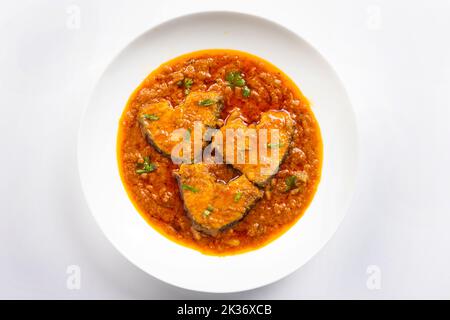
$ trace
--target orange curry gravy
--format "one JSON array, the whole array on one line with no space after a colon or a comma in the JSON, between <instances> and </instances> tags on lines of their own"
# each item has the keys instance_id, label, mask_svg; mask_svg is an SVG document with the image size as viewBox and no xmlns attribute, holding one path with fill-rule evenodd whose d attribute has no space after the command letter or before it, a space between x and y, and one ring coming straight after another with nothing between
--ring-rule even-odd
<instances>
[{"instance_id":1,"label":"orange curry gravy","mask_svg":"<svg viewBox=\"0 0 450 320\"><path fill-rule=\"evenodd\" d=\"M214 49L194 52L180 56L160 66L145 79L130 97L120 120L117 144L118 163L122 180L129 197L142 216L159 232L173 241L211 255L230 255L256 249L265 245L282 234L300 218L312 200L320 179L322 160L322 144L319 126L310 108L307 100L293 82L283 73L269 62L248 53L231 50ZM172 163L171 159L161 154L148 144L140 129L137 118L139 109L148 104L167 100L175 107L183 102L188 91L217 91L223 95L224 105L219 118L225 120L232 109L239 107L249 122L258 122L261 113L270 110L283 110L289 113L295 123L295 129L289 152L278 172L264 188L264 195L240 222L214 236L208 235L193 229L191 221L185 213L178 185L172 172L180 167ZM241 174L228 165L218 165L216 174L227 182ZM248 87L230 86L226 79L228 73L240 71ZM142 163L146 156L157 168L152 172L140 174L136 173L137 163ZM292 187L290 177L300 174L304 179Z\"/></svg>"}]
</instances>

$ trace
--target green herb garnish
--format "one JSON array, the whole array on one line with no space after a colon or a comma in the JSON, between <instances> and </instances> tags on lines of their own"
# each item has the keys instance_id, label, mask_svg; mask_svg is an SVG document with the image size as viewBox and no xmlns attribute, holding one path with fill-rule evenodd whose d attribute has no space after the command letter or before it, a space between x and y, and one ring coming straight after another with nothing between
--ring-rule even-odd
<instances>
[{"instance_id":1,"label":"green herb garnish","mask_svg":"<svg viewBox=\"0 0 450 320\"><path fill-rule=\"evenodd\" d=\"M211 205L207 205L209 206L203 211L203 215L205 216L209 216L212 212L214 209Z\"/></svg>"},{"instance_id":2,"label":"green herb garnish","mask_svg":"<svg viewBox=\"0 0 450 320\"><path fill-rule=\"evenodd\" d=\"M136 173L139 174L149 173L155 170L156 169L156 165L150 162L150 158L148 157L144 157L144 162L142 163L137 163L137 166Z\"/></svg>"},{"instance_id":3,"label":"green herb garnish","mask_svg":"<svg viewBox=\"0 0 450 320\"><path fill-rule=\"evenodd\" d=\"M184 85L186 88L190 88L193 84L194 81L192 80L194 79L186 78L184 80Z\"/></svg>"},{"instance_id":4,"label":"green herb garnish","mask_svg":"<svg viewBox=\"0 0 450 320\"><path fill-rule=\"evenodd\" d=\"M207 217L208 216L212 213L211 212L207 210L204 210L203 213L203 215Z\"/></svg>"},{"instance_id":5,"label":"green herb garnish","mask_svg":"<svg viewBox=\"0 0 450 320\"><path fill-rule=\"evenodd\" d=\"M184 91L185 95L188 95L190 93L191 87L193 83L193 80L189 78L186 78L184 82L184 85L186 89Z\"/></svg>"},{"instance_id":6,"label":"green herb garnish","mask_svg":"<svg viewBox=\"0 0 450 320\"><path fill-rule=\"evenodd\" d=\"M234 197L234 202L236 202L236 203L240 201L238 200L240 200L242 196L242 192L237 192Z\"/></svg>"},{"instance_id":7,"label":"green herb garnish","mask_svg":"<svg viewBox=\"0 0 450 320\"><path fill-rule=\"evenodd\" d=\"M143 118L154 121L157 120L159 120L159 116L158 116L154 114L145 114L144 113Z\"/></svg>"},{"instance_id":8,"label":"green herb garnish","mask_svg":"<svg viewBox=\"0 0 450 320\"><path fill-rule=\"evenodd\" d=\"M241 87L245 86L246 82L245 79L244 79L240 76L235 79L233 84L235 85L233 86Z\"/></svg>"},{"instance_id":9,"label":"green herb garnish","mask_svg":"<svg viewBox=\"0 0 450 320\"><path fill-rule=\"evenodd\" d=\"M251 91L249 87L248 86L244 86L242 90L242 96L246 98L248 98L250 95Z\"/></svg>"},{"instance_id":10,"label":"green herb garnish","mask_svg":"<svg viewBox=\"0 0 450 320\"><path fill-rule=\"evenodd\" d=\"M235 78L238 73L240 77L240 72L232 71L234 72L231 72L227 73L225 78L226 80L227 81L228 81L230 85L233 84Z\"/></svg>"},{"instance_id":11,"label":"green herb garnish","mask_svg":"<svg viewBox=\"0 0 450 320\"><path fill-rule=\"evenodd\" d=\"M182 187L183 190L187 190L195 193L199 192L199 189L198 189L194 187L189 185L183 184Z\"/></svg>"},{"instance_id":12,"label":"green herb garnish","mask_svg":"<svg viewBox=\"0 0 450 320\"><path fill-rule=\"evenodd\" d=\"M211 212L207 210L204 210L203 213L203 215L207 217L208 216L212 213Z\"/></svg>"},{"instance_id":13,"label":"green herb garnish","mask_svg":"<svg viewBox=\"0 0 450 320\"><path fill-rule=\"evenodd\" d=\"M242 76L242 73L239 71L232 71L227 74L225 79L231 87L243 87L246 85L246 81L245 80Z\"/></svg>"},{"instance_id":14,"label":"green herb garnish","mask_svg":"<svg viewBox=\"0 0 450 320\"><path fill-rule=\"evenodd\" d=\"M190 90L194 82L193 79L189 78L184 78L184 79L177 82L177 84L179 87L183 87L185 88L184 92L187 96L190 92Z\"/></svg>"},{"instance_id":15,"label":"green herb garnish","mask_svg":"<svg viewBox=\"0 0 450 320\"><path fill-rule=\"evenodd\" d=\"M250 88L246 85L246 80L242 77L242 73L239 71L234 71L227 73L227 74L225 78L231 88L238 87L242 87L242 96L246 98L250 96L251 92Z\"/></svg>"},{"instance_id":16,"label":"green herb garnish","mask_svg":"<svg viewBox=\"0 0 450 320\"><path fill-rule=\"evenodd\" d=\"M241 87L245 86L246 83L244 78L242 77L242 73L239 71L232 71L227 74L225 79L231 87L236 87L234 86Z\"/></svg>"},{"instance_id":17,"label":"green herb garnish","mask_svg":"<svg viewBox=\"0 0 450 320\"><path fill-rule=\"evenodd\" d=\"M212 99L204 99L206 100L202 100L198 102L198 105L201 106L208 106L212 105L216 103L216 101Z\"/></svg>"},{"instance_id":18,"label":"green herb garnish","mask_svg":"<svg viewBox=\"0 0 450 320\"><path fill-rule=\"evenodd\" d=\"M295 175L291 175L285 179L286 189L285 191L287 192L295 188L296 187L297 177Z\"/></svg>"}]
</instances>

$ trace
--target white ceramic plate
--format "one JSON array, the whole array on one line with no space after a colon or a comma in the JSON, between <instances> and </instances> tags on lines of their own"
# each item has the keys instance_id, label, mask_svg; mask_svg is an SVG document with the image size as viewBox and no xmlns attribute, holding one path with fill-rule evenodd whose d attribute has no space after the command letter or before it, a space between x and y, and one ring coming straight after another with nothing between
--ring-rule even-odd
<instances>
[{"instance_id":1,"label":"white ceramic plate","mask_svg":"<svg viewBox=\"0 0 450 320\"><path fill-rule=\"evenodd\" d=\"M234 292L256 288L276 281L299 268L324 246L336 230L348 207L354 186L357 157L357 133L353 111L343 86L331 67L313 47L297 35L279 25L259 17L229 12L206 12L179 17L152 28L130 43L110 64L97 84L83 118L79 134L78 156L82 187L93 215L106 236L125 257L148 274L179 287L205 292ZM255 54L273 63L287 74L310 100L321 129L324 143L324 157L322 179L313 201L303 217L289 230L279 238L263 248L239 255L224 257L207 256L196 251L176 244L158 233L138 214L128 198L120 179L116 158L116 140L119 118L130 95L146 76L163 62L185 53L208 48L224 48L240 50Z\"/></svg>"}]
</instances>

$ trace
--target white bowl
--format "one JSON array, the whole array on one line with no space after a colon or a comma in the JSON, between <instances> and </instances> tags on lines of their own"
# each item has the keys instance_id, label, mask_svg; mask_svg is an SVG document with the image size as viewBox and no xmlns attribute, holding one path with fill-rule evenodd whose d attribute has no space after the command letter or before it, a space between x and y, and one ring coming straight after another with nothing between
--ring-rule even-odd
<instances>
[{"instance_id":1,"label":"white bowl","mask_svg":"<svg viewBox=\"0 0 450 320\"><path fill-rule=\"evenodd\" d=\"M82 185L89 206L98 224L112 244L130 261L149 274L173 285L193 290L211 292L234 292L252 289L277 281L299 268L324 246L336 230L344 216L350 201L354 186L357 160L357 133L354 115L344 87L331 67L313 47L297 35L277 24L258 17L233 12L204 12L180 17L161 24L147 31L129 44L109 65L96 86L80 127L78 148L79 168ZM119 118L131 93L149 73L162 63L181 54L207 48L224 48L240 50L255 54L273 63L291 77L310 101L321 128L324 146L324 156L322 176L317 193L303 217L283 235L266 246L244 254L222 257L209 256L177 244L159 234L136 211L128 197L120 179L116 157L116 140Z\"/></svg>"}]
</instances>

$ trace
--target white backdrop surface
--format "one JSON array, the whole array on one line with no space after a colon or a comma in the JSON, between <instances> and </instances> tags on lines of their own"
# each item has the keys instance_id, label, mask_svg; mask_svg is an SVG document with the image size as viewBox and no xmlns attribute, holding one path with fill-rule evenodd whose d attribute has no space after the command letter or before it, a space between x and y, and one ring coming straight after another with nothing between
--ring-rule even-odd
<instances>
[{"instance_id":1,"label":"white backdrop surface","mask_svg":"<svg viewBox=\"0 0 450 320\"><path fill-rule=\"evenodd\" d=\"M0 298L77 299L83 298L166 299L224 298L251 299L364 298L450 298L450 125L450 1L357 0L331 1L293 1L229 0L225 2L201 0L163 1L53 1L1 1L0 13L0 90L2 98L0 106L0 167ZM357 187L351 207L339 230L325 248L301 269L275 284L242 293L217 295L188 291L168 285L140 271L119 254L105 238L93 220L81 192L77 169L76 146L80 117L96 81L108 63L126 44L147 29L165 20L188 13L211 10L230 10L259 15L282 24L300 35L318 49L332 65L344 82L354 106L358 122L361 149ZM67 267L75 264L81 268L81 289L72 291L67 288ZM370 286L372 265L380 272L380 287Z\"/></svg>"}]
</instances>

